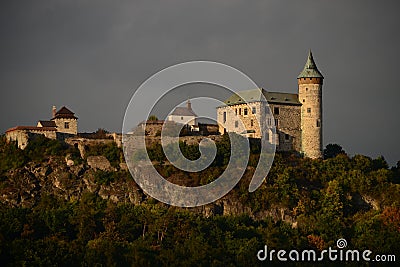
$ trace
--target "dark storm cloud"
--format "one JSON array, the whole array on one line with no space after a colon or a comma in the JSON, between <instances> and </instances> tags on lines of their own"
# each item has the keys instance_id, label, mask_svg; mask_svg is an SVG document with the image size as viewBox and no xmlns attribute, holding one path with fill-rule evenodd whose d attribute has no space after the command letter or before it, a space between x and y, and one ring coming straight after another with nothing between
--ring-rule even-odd
<instances>
[{"instance_id":1,"label":"dark storm cloud","mask_svg":"<svg viewBox=\"0 0 400 267\"><path fill-rule=\"evenodd\" d=\"M115 131L120 131L125 108L134 91L143 81L156 72L170 65L191 60L210 60L225 63L243 71L262 87L272 91L297 92L296 77L304 65L308 49L312 48L317 65L326 78L323 90L324 98L324 144L338 142L349 152L366 154L374 157L382 154L393 164L400 159L397 137L400 130L398 116L400 109L398 103L400 97L398 69L400 40L397 32L400 20L398 14L399 7L396 1L171 1L50 1L2 1L0 5L0 62L1 112L0 131L4 132L8 127L24 124L33 125L39 119L48 119L52 105L66 105L78 114L80 131L92 131L100 127ZM202 112L201 107L195 107L198 112ZM209 112L210 108L204 108L203 112Z\"/></svg>"}]
</instances>

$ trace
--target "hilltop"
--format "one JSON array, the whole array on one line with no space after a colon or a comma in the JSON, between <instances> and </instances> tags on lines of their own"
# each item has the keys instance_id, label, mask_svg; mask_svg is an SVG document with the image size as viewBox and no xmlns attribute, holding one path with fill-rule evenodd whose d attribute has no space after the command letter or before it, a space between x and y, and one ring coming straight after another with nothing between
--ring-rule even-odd
<instances>
[{"instance_id":1,"label":"hilltop","mask_svg":"<svg viewBox=\"0 0 400 267\"><path fill-rule=\"evenodd\" d=\"M259 150L256 144L252 144L249 166L239 184L227 195L214 203L202 207L186 209L167 206L146 195L136 184L124 164L122 150L112 143L89 147L83 159L78 149L59 141L39 137L31 141L25 150L20 150L12 143L7 143L3 137L0 142L0 244L0 262L15 264L75 265L84 262L90 265L98 263L117 264L170 265L173 261L187 264L214 265L258 265L255 254L265 244L277 248L313 248L320 250L334 245L337 239L345 237L351 246L359 249L367 248L376 253L393 253L400 250L400 165L390 169L382 157L375 159L360 155L349 158L344 152L325 160L303 158L295 153L277 154L270 172L265 182L253 193L248 192L248 185L257 164ZM159 172L172 182L192 186L208 183L221 173L229 160L229 140L223 137L217 142L218 154L211 167L200 173L183 173L167 163L160 145L156 143L149 147L149 154ZM181 143L182 154L196 158L199 152L197 146Z\"/></svg>"}]
</instances>

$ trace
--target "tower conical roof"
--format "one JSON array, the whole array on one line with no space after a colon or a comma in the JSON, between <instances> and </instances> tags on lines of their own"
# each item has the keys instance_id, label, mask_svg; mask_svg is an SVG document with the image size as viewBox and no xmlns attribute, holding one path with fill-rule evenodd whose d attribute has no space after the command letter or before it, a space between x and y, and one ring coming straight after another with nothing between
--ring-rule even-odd
<instances>
[{"instance_id":1,"label":"tower conical roof","mask_svg":"<svg viewBox=\"0 0 400 267\"><path fill-rule=\"evenodd\" d=\"M318 69L314 61L311 50L310 49L308 56L306 64L305 64L304 68L297 78L324 78L323 76Z\"/></svg>"}]
</instances>

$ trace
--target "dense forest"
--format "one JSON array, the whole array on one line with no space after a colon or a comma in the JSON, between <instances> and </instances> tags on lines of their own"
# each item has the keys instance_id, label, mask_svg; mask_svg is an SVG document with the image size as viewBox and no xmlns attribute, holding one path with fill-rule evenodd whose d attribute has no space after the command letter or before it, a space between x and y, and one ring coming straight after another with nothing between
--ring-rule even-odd
<instances>
[{"instance_id":1,"label":"dense forest","mask_svg":"<svg viewBox=\"0 0 400 267\"><path fill-rule=\"evenodd\" d=\"M335 246L339 238L346 238L348 248L362 250L368 249L377 254L396 255L400 249L400 166L389 167L383 156L374 159L361 155L349 157L339 145L328 145L324 152L325 159L312 160L295 153L277 153L272 168L261 187L252 193L248 193L248 185L258 161L259 149L257 142L252 142L251 154L247 170L238 185L225 198L235 205L247 206L246 212L203 214L196 209L171 207L145 196L139 204L106 200L95 191L83 190L78 198L65 198L58 194L44 193L31 205L14 205L4 201L0 203L0 265L5 266L256 266L268 264L257 259L257 252L265 246L275 249L312 249L319 251ZM104 186L134 181L128 172L120 169L119 163L123 162L123 153L115 144L92 147L82 159L77 149L62 142L39 137L29 143L25 150L18 149L14 143L8 143L0 137L0 194L11 192L10 185L13 174L29 165L46 165L50 160L72 158L75 165L87 166L86 157L90 155L104 155L115 169L110 171L90 170L85 171L93 176L94 183ZM191 186L209 183L223 171L229 159L229 138L225 138L217 144L217 157L210 167L200 173L185 173L168 164L160 145L156 144L148 148L149 154L159 172L173 182ZM199 155L198 146L180 143L181 150L189 159L196 159ZM274 209L285 210L290 218L271 216L264 212ZM69 174L67 179L80 179L80 174Z\"/></svg>"}]
</instances>

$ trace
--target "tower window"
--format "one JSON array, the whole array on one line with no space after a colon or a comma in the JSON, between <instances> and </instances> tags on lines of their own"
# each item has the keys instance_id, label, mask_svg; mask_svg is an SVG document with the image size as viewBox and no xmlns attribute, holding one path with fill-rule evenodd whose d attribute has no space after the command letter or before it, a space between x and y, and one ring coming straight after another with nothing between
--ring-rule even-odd
<instances>
[{"instance_id":1,"label":"tower window","mask_svg":"<svg viewBox=\"0 0 400 267\"><path fill-rule=\"evenodd\" d=\"M241 108L239 108L239 115L241 115Z\"/></svg>"},{"instance_id":2,"label":"tower window","mask_svg":"<svg viewBox=\"0 0 400 267\"><path fill-rule=\"evenodd\" d=\"M226 120L226 112L223 112L223 121L225 124Z\"/></svg>"},{"instance_id":3,"label":"tower window","mask_svg":"<svg viewBox=\"0 0 400 267\"><path fill-rule=\"evenodd\" d=\"M305 101L305 99L303 99L303 104Z\"/></svg>"},{"instance_id":4,"label":"tower window","mask_svg":"<svg viewBox=\"0 0 400 267\"><path fill-rule=\"evenodd\" d=\"M256 107L252 107L252 114L256 114Z\"/></svg>"},{"instance_id":5,"label":"tower window","mask_svg":"<svg viewBox=\"0 0 400 267\"><path fill-rule=\"evenodd\" d=\"M308 90L308 88L306 88L306 93Z\"/></svg>"},{"instance_id":6,"label":"tower window","mask_svg":"<svg viewBox=\"0 0 400 267\"><path fill-rule=\"evenodd\" d=\"M243 112L246 117L248 114L248 109L246 108L244 108Z\"/></svg>"},{"instance_id":7,"label":"tower window","mask_svg":"<svg viewBox=\"0 0 400 267\"><path fill-rule=\"evenodd\" d=\"M64 122L64 127L65 129L69 129L69 122Z\"/></svg>"},{"instance_id":8,"label":"tower window","mask_svg":"<svg viewBox=\"0 0 400 267\"><path fill-rule=\"evenodd\" d=\"M274 107L274 114L279 115L279 107Z\"/></svg>"},{"instance_id":9,"label":"tower window","mask_svg":"<svg viewBox=\"0 0 400 267\"><path fill-rule=\"evenodd\" d=\"M311 113L311 108L307 108L307 113Z\"/></svg>"},{"instance_id":10,"label":"tower window","mask_svg":"<svg viewBox=\"0 0 400 267\"><path fill-rule=\"evenodd\" d=\"M237 107L235 110L235 115L237 115Z\"/></svg>"},{"instance_id":11,"label":"tower window","mask_svg":"<svg viewBox=\"0 0 400 267\"><path fill-rule=\"evenodd\" d=\"M322 121L318 120L316 122L316 127L321 127L321 122Z\"/></svg>"},{"instance_id":12,"label":"tower window","mask_svg":"<svg viewBox=\"0 0 400 267\"><path fill-rule=\"evenodd\" d=\"M183 120L183 117L181 115L181 120Z\"/></svg>"},{"instance_id":13,"label":"tower window","mask_svg":"<svg viewBox=\"0 0 400 267\"><path fill-rule=\"evenodd\" d=\"M252 119L250 122L251 127L252 126L254 125L254 121Z\"/></svg>"},{"instance_id":14,"label":"tower window","mask_svg":"<svg viewBox=\"0 0 400 267\"><path fill-rule=\"evenodd\" d=\"M238 121L235 121L235 128L238 128Z\"/></svg>"}]
</instances>

